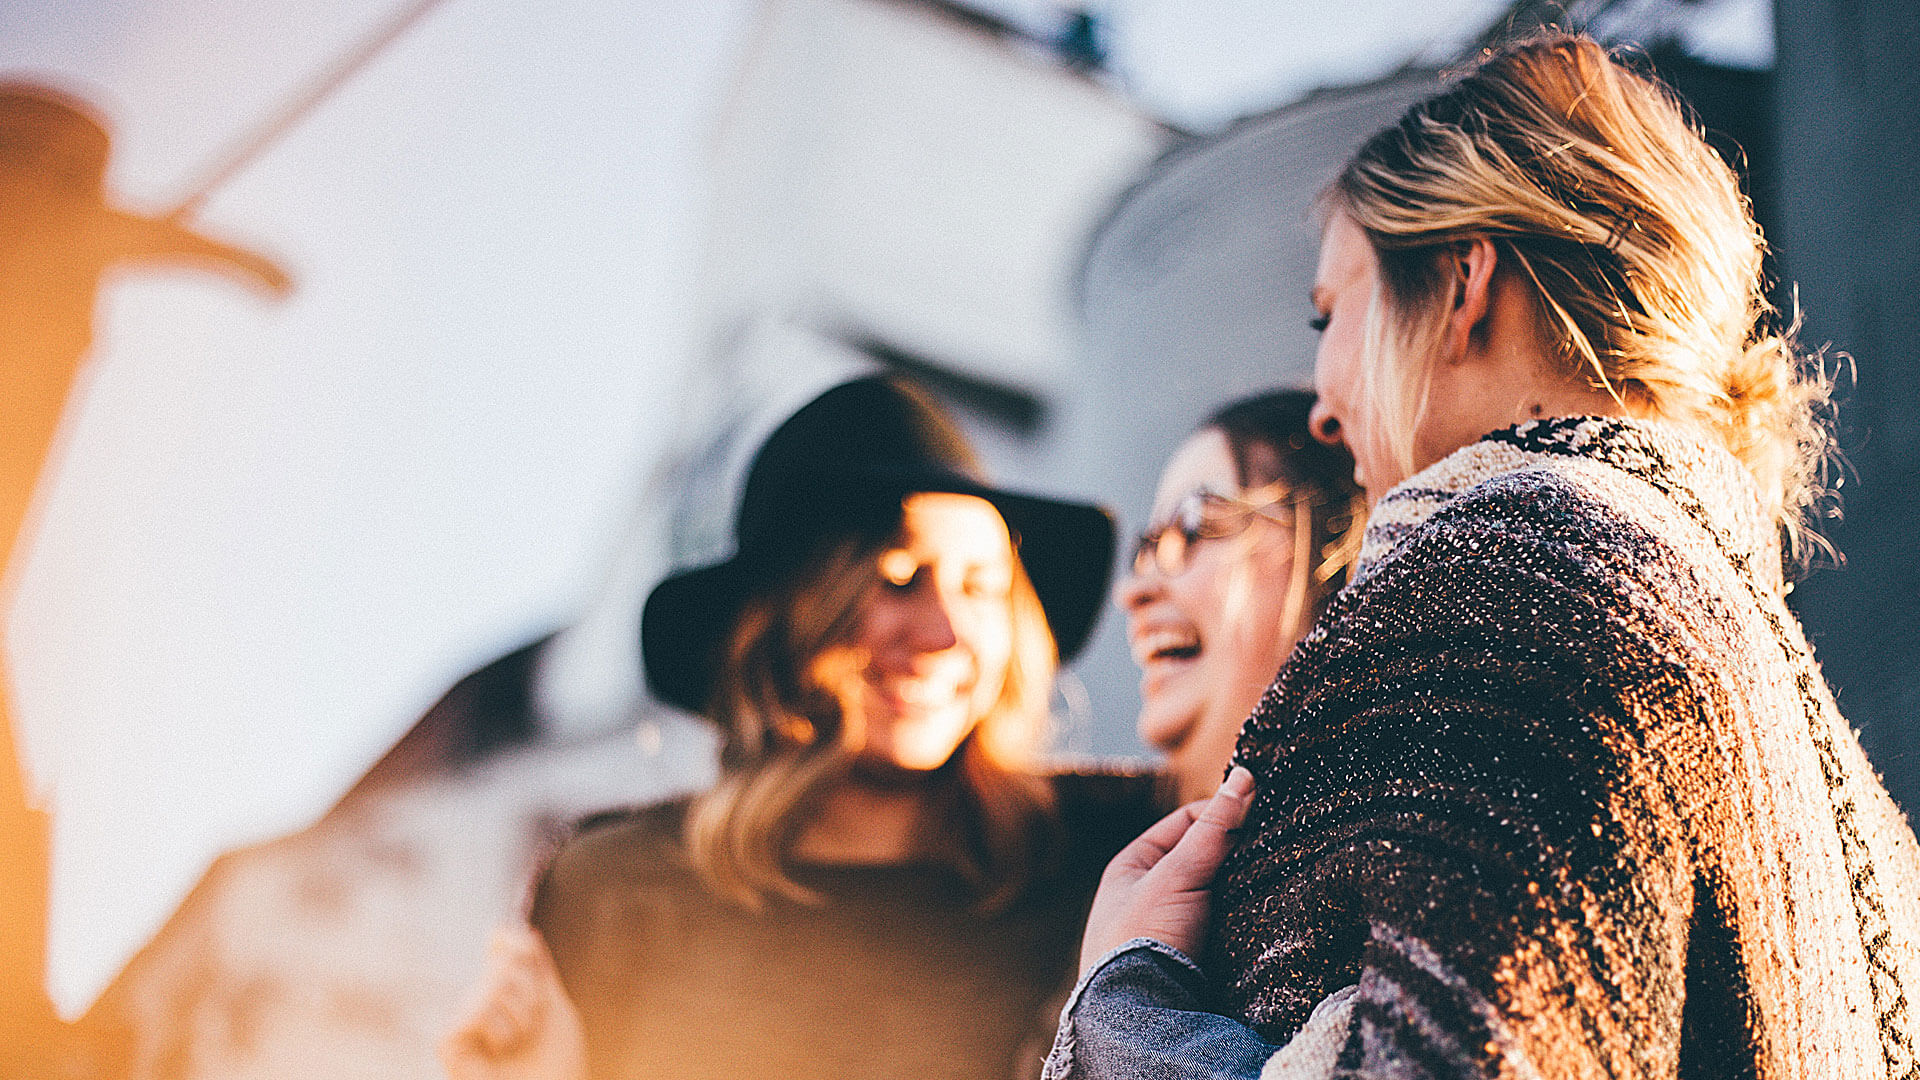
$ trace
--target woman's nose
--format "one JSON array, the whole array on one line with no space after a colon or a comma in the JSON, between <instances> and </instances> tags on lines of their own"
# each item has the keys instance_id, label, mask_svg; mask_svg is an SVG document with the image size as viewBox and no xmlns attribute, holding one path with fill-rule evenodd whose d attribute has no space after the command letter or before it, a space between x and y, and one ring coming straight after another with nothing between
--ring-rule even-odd
<instances>
[{"instance_id":1,"label":"woman's nose","mask_svg":"<svg viewBox=\"0 0 1920 1080\"><path fill-rule=\"evenodd\" d=\"M1316 440L1331 446L1338 446L1343 444L1342 428L1340 422L1330 411L1323 399L1316 402L1310 412L1309 421L1309 431Z\"/></svg>"},{"instance_id":2,"label":"woman's nose","mask_svg":"<svg viewBox=\"0 0 1920 1080\"><path fill-rule=\"evenodd\" d=\"M941 652L953 647L959 642L948 600L937 588L927 588L920 591L919 602L913 605L910 627L911 640L915 651L923 653Z\"/></svg>"},{"instance_id":3,"label":"woman's nose","mask_svg":"<svg viewBox=\"0 0 1920 1080\"><path fill-rule=\"evenodd\" d=\"M1113 588L1112 597L1113 603L1125 613L1148 602L1160 592L1164 583L1156 565L1147 573L1141 573L1137 564L1127 567ZM1139 560L1147 563L1152 567L1152 560Z\"/></svg>"}]
</instances>

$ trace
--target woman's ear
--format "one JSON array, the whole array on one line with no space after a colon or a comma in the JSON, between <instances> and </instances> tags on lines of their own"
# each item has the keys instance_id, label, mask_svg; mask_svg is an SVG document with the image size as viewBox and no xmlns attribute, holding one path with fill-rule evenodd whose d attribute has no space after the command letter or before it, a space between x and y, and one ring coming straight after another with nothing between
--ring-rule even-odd
<instances>
[{"instance_id":1,"label":"woman's ear","mask_svg":"<svg viewBox=\"0 0 1920 1080\"><path fill-rule=\"evenodd\" d=\"M1489 238L1481 237L1466 242L1449 253L1455 279L1452 293L1453 305L1449 313L1444 342L1444 359L1451 364L1465 360L1475 332L1487 319L1491 305L1493 276L1498 264L1497 251Z\"/></svg>"}]
</instances>

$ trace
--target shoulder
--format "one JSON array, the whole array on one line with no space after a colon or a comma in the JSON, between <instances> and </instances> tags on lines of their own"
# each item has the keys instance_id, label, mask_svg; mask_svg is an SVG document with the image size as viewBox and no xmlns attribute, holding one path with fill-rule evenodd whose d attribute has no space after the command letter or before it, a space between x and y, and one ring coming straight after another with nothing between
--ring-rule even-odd
<instances>
[{"instance_id":1,"label":"shoulder","mask_svg":"<svg viewBox=\"0 0 1920 1080\"><path fill-rule=\"evenodd\" d=\"M585 860L616 858L637 848L676 848L691 800L683 798L661 803L599 812L581 818L561 846L560 853Z\"/></svg>"},{"instance_id":2,"label":"shoulder","mask_svg":"<svg viewBox=\"0 0 1920 1080\"><path fill-rule=\"evenodd\" d=\"M1073 806L1093 813L1142 809L1157 805L1159 776L1149 769L1123 761L1109 764L1077 764L1073 767L1049 773L1048 779L1064 811Z\"/></svg>"},{"instance_id":3,"label":"shoulder","mask_svg":"<svg viewBox=\"0 0 1920 1080\"><path fill-rule=\"evenodd\" d=\"M596 894L632 894L635 889L660 884L659 879L683 876L687 866L680 838L689 800L681 799L665 803L600 812L581 819L548 853L536 878L531 915L536 925L551 919L556 909L569 908Z\"/></svg>"},{"instance_id":4,"label":"shoulder","mask_svg":"<svg viewBox=\"0 0 1920 1080\"><path fill-rule=\"evenodd\" d=\"M1602 464L1576 458L1548 458L1531 460L1525 467L1492 475L1445 499L1416 534L1497 526L1513 535L1573 538L1604 535L1652 511L1659 495L1642 480ZM1416 490L1408 494L1416 500L1424 493Z\"/></svg>"},{"instance_id":5,"label":"shoulder","mask_svg":"<svg viewBox=\"0 0 1920 1080\"><path fill-rule=\"evenodd\" d=\"M1361 579L1379 565L1503 559L1531 550L1533 559L1563 559L1625 574L1656 561L1671 571L1717 576L1726 570L1758 580L1777 578L1777 572L1760 562L1770 554L1777 560L1777 530L1744 466L1724 450L1658 423L1592 417L1536 422L1493 433L1437 463L1381 499L1370 516Z\"/></svg>"},{"instance_id":6,"label":"shoulder","mask_svg":"<svg viewBox=\"0 0 1920 1080\"><path fill-rule=\"evenodd\" d=\"M575 821L568 842L591 843L605 843L622 836L637 838L643 835L677 836L691 804L691 797L683 797L662 802L615 808L587 814Z\"/></svg>"},{"instance_id":7,"label":"shoulder","mask_svg":"<svg viewBox=\"0 0 1920 1080\"><path fill-rule=\"evenodd\" d=\"M1535 658L1565 670L1580 656L1603 666L1616 663L1624 629L1639 635L1668 624L1693 590L1675 585L1692 571L1676 558L1671 533L1634 510L1614 475L1581 475L1580 462L1531 467L1493 477L1447 498L1337 596L1308 638L1307 656L1335 665L1303 677L1323 682L1348 669L1375 693L1409 691L1446 667L1475 672L1500 657L1517 662Z\"/></svg>"},{"instance_id":8,"label":"shoulder","mask_svg":"<svg viewBox=\"0 0 1920 1080\"><path fill-rule=\"evenodd\" d=\"M1698 640L1700 616L1724 611L1741 590L1728 560L1714 553L1709 536L1645 481L1606 463L1569 459L1540 462L1494 475L1455 493L1435 493L1437 506L1335 599L1250 721L1257 757L1282 745L1353 736L1380 739L1368 752L1390 758L1415 729L1450 745L1465 740L1495 744L1583 745L1609 735L1588 714L1634 715L1633 730L1695 714L1726 667L1726 650ZM1634 738L1625 737L1608 752L1629 752Z\"/></svg>"},{"instance_id":9,"label":"shoulder","mask_svg":"<svg viewBox=\"0 0 1920 1080\"><path fill-rule=\"evenodd\" d=\"M1394 714L1411 724L1420 716L1501 710L1517 719L1568 712L1574 732L1591 731L1575 715L1614 697L1645 697L1655 685L1665 693L1690 693L1717 658L1703 655L1689 628L1703 611L1719 611L1739 589L1728 561L1715 553L1711 537L1650 482L1605 461L1539 457L1450 490L1395 489L1390 514L1424 498L1429 505L1404 517L1416 523L1336 597L1280 677L1280 697L1264 700L1249 726L1269 735L1277 725L1297 734ZM1500 726L1482 719L1460 731L1489 733Z\"/></svg>"},{"instance_id":10,"label":"shoulder","mask_svg":"<svg viewBox=\"0 0 1920 1080\"><path fill-rule=\"evenodd\" d=\"M1425 591L1426 585L1445 584L1444 593L1457 593L1470 584L1484 590L1517 579L1556 583L1606 607L1618 604L1620 586L1685 570L1688 564L1711 558L1712 541L1665 496L1642 479L1591 461L1564 459L1541 462L1485 479L1460 493L1406 491L1381 507L1383 518L1406 512L1420 521L1391 539L1388 549L1361 573L1349 604L1369 597L1397 604L1407 603L1406 589ZM1426 498L1436 505L1407 509Z\"/></svg>"}]
</instances>

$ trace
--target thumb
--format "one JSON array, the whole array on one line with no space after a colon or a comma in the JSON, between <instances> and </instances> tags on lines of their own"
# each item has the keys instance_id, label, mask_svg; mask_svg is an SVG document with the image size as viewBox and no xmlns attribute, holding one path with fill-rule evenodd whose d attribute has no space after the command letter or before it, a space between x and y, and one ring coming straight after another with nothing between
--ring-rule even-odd
<instances>
[{"instance_id":1,"label":"thumb","mask_svg":"<svg viewBox=\"0 0 1920 1080\"><path fill-rule=\"evenodd\" d=\"M1243 766L1235 765L1221 785L1156 869L1168 879L1167 884L1177 889L1205 889L1232 846L1231 832L1243 823L1250 809L1254 786L1252 774Z\"/></svg>"}]
</instances>

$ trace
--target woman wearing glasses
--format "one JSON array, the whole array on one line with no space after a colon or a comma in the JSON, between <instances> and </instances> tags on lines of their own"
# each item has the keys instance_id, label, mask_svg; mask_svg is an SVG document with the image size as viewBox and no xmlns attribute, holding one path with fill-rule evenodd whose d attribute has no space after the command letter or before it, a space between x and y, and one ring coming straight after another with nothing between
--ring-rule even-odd
<instances>
[{"instance_id":1,"label":"woman wearing glasses","mask_svg":"<svg viewBox=\"0 0 1920 1080\"><path fill-rule=\"evenodd\" d=\"M1165 778L1181 803L1206 796L1218 786L1242 724L1302 634L1344 582L1357 548L1366 508L1346 450L1315 441L1308 433L1313 394L1290 389L1266 393L1224 405L1178 448L1162 474L1149 526L1136 545L1130 571L1115 590L1115 602L1126 613L1131 654L1142 670L1139 737L1166 755Z\"/></svg>"}]
</instances>

